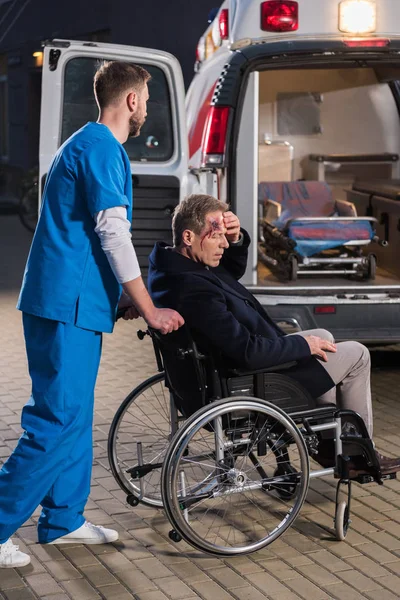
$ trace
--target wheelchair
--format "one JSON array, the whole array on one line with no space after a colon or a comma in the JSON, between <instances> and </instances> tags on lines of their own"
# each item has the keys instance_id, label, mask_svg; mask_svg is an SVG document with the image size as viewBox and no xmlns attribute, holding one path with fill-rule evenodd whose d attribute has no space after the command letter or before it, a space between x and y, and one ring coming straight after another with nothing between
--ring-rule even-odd
<instances>
[{"instance_id":1,"label":"wheelchair","mask_svg":"<svg viewBox=\"0 0 400 600\"><path fill-rule=\"evenodd\" d=\"M140 340L149 335L153 343L159 372L135 388L122 403L113 419L108 440L108 455L112 472L131 506L144 505L164 509L172 527L168 535L173 542L184 540L197 550L219 556L232 556L251 553L266 547L280 536L293 524L305 501L311 478L333 475L338 480L334 523L337 538L344 541L350 522L351 480L349 476L350 454L364 457L365 473L355 478L360 484L394 478L395 474L382 476L372 442L361 417L352 411L340 410L334 405L319 407L307 392L284 372L295 363L250 372L228 369L218 364L213 357L201 353L185 327L165 337L152 329L137 332ZM336 462L335 467L311 470L309 458L315 456L322 438L330 434L334 439Z\"/></svg>"}]
</instances>

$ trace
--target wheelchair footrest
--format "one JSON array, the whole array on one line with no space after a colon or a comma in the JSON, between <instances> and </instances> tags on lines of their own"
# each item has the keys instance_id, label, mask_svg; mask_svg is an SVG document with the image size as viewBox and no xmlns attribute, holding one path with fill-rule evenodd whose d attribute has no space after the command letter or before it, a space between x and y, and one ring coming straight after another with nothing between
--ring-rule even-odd
<instances>
[{"instance_id":1,"label":"wheelchair footrest","mask_svg":"<svg viewBox=\"0 0 400 600\"><path fill-rule=\"evenodd\" d=\"M396 471L395 473L383 474L381 474L379 478L375 477L371 474L367 474L361 475L355 478L352 478L351 480L361 484L364 484L376 482L381 483L384 481L396 479Z\"/></svg>"}]
</instances>

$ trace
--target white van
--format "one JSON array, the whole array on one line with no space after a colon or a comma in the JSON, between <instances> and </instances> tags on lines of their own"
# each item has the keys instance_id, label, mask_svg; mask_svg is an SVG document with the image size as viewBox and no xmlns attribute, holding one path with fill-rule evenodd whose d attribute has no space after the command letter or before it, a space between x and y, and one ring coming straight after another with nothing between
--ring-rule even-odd
<instances>
[{"instance_id":1,"label":"white van","mask_svg":"<svg viewBox=\"0 0 400 600\"><path fill-rule=\"evenodd\" d=\"M147 258L156 240L170 240L171 214L178 201L190 193L209 193L229 202L253 240L244 281L273 318L290 332L317 327L329 328L337 340L355 339L371 343L400 342L400 4L399 0L226 0L198 44L195 75L186 97L179 62L168 53L148 49L99 43L56 40L46 44L44 53L40 149L40 174L42 179L59 145L86 122L98 118L92 91L93 74L100 59L131 61L143 65L152 75L147 121L140 137L127 141L126 148L131 160L134 193L133 240L146 276ZM304 268L313 261L298 266L297 277L278 277L263 244L263 229L259 221L266 218L266 202L260 200L260 186L274 182L291 185L319 181L325 186L336 205L374 222L376 234L388 247L374 242L367 248L356 249L359 256L370 256L369 277L358 277L356 264L340 255L341 267L327 271Z\"/></svg>"}]
</instances>

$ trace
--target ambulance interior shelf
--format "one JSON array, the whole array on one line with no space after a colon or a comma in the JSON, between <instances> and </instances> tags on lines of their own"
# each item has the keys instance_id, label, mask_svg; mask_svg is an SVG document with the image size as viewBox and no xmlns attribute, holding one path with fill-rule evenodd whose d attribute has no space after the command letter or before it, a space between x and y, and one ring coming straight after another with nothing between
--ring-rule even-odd
<instances>
[{"instance_id":1,"label":"ambulance interior shelf","mask_svg":"<svg viewBox=\"0 0 400 600\"><path fill-rule=\"evenodd\" d=\"M375 165L387 165L391 167L391 171L393 179L398 173L399 155L394 153L386 153L376 154L309 154L310 169L312 174L311 178L320 181L326 181L326 172L339 170L343 166L347 166L360 165L364 166Z\"/></svg>"},{"instance_id":2,"label":"ambulance interior shelf","mask_svg":"<svg viewBox=\"0 0 400 600\"><path fill-rule=\"evenodd\" d=\"M400 201L400 179L393 179L389 180L385 179L375 179L373 180L360 181L356 180L353 184L352 189L355 191L367 194L371 196L379 196L396 201Z\"/></svg>"},{"instance_id":3,"label":"ambulance interior shelf","mask_svg":"<svg viewBox=\"0 0 400 600\"><path fill-rule=\"evenodd\" d=\"M359 215L363 215L374 218L378 221L377 231L379 236L387 240L389 243L390 252L384 252L385 249L377 248L375 251L378 260L390 273L400 274L400 264L398 258L400 254L400 179L382 180L384 179L372 179L370 180L358 180L354 181L351 189L347 189L347 200L355 205Z\"/></svg>"}]
</instances>

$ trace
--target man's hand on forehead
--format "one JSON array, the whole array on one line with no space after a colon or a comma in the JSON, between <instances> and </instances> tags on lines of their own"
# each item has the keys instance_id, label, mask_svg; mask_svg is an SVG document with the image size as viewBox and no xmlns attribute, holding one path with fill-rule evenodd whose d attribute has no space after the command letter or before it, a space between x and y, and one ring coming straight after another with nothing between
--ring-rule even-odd
<instances>
[{"instance_id":1,"label":"man's hand on forehead","mask_svg":"<svg viewBox=\"0 0 400 600\"><path fill-rule=\"evenodd\" d=\"M231 243L235 243L239 240L240 236L240 222L237 216L231 211L228 211L223 214L223 218L224 224L226 231L226 236L227 240Z\"/></svg>"}]
</instances>

